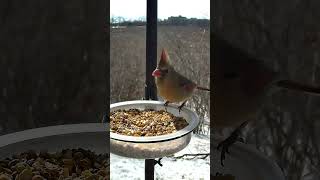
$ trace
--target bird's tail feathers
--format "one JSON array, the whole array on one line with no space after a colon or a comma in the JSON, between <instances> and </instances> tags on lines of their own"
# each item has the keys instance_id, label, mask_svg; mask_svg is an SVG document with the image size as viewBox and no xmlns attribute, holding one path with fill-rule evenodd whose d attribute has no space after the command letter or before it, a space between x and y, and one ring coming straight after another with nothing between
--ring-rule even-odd
<instances>
[{"instance_id":1,"label":"bird's tail feathers","mask_svg":"<svg viewBox=\"0 0 320 180\"><path fill-rule=\"evenodd\" d=\"M200 90L210 91L210 89L208 88L197 86L196 88Z\"/></svg>"},{"instance_id":2,"label":"bird's tail feathers","mask_svg":"<svg viewBox=\"0 0 320 180\"><path fill-rule=\"evenodd\" d=\"M294 90L311 94L316 95L320 95L320 87L317 87L310 85L300 83L289 80L281 80L277 82L276 81L276 86L283 88L290 89L290 90Z\"/></svg>"}]
</instances>

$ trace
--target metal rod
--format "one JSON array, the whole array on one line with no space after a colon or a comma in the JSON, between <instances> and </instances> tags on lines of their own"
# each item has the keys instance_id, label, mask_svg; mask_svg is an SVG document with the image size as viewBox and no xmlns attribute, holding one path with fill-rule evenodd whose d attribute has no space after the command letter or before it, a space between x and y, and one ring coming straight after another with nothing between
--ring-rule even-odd
<instances>
[{"instance_id":1,"label":"metal rod","mask_svg":"<svg viewBox=\"0 0 320 180\"><path fill-rule=\"evenodd\" d=\"M157 64L157 0L147 0L147 17L146 38L146 77L145 98L147 100L151 99L153 100L157 100L157 94L154 79L152 76L152 71L156 68ZM153 159L146 159L145 162L145 180L154 180L154 172L155 160Z\"/></svg>"},{"instance_id":2,"label":"metal rod","mask_svg":"<svg viewBox=\"0 0 320 180\"><path fill-rule=\"evenodd\" d=\"M156 88L154 80L154 78L152 75L152 71L156 68L157 64L157 0L147 0L147 17L146 38L146 80L145 95L145 99L150 100L148 99L157 100L157 95Z\"/></svg>"},{"instance_id":3,"label":"metal rod","mask_svg":"<svg viewBox=\"0 0 320 180\"><path fill-rule=\"evenodd\" d=\"M155 160L153 159L145 159L145 180L154 180L154 172Z\"/></svg>"}]
</instances>

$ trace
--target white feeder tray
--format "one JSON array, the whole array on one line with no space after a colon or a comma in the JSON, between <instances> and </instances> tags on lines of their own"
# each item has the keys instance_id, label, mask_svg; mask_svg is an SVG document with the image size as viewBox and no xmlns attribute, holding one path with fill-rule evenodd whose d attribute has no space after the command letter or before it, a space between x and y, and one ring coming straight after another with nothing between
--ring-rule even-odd
<instances>
[{"instance_id":1,"label":"white feeder tray","mask_svg":"<svg viewBox=\"0 0 320 180\"><path fill-rule=\"evenodd\" d=\"M81 148L86 150L90 150L98 154L102 154L109 153L109 145L107 136L107 132L105 124L99 123L86 123L82 124L75 124L52 126L46 127L27 130L0 136L0 159L4 158L30 150L40 151L41 150L46 150L49 152L53 152L60 151L64 149L74 149Z\"/></svg>"},{"instance_id":2,"label":"white feeder tray","mask_svg":"<svg viewBox=\"0 0 320 180\"><path fill-rule=\"evenodd\" d=\"M217 172L224 174L230 174L234 176L236 180L285 180L282 172L277 164L266 157L260 152L259 152L251 145L240 143L236 143L229 147L230 154L226 154L226 158L224 161L224 167L221 166L220 162L220 151L214 150L212 154L213 164L213 168L210 169L212 175L216 175ZM217 147L218 142L214 139L214 144L212 144L213 147Z\"/></svg>"},{"instance_id":3,"label":"white feeder tray","mask_svg":"<svg viewBox=\"0 0 320 180\"><path fill-rule=\"evenodd\" d=\"M189 124L188 126L174 133L163 135L157 136L139 137L122 135L110 132L110 152L118 155L131 158L144 159L151 159L160 158L166 156L171 155L185 148L189 143L191 139L191 135L193 130L197 127L199 123L199 119L197 115L192 111L188 108L184 107L182 108L180 114L177 105L170 104L166 107L167 111L171 113L176 116L184 117ZM164 102L147 100L139 100L135 101L128 101L116 103L110 105L110 112L117 110L121 110L138 109L142 110L146 109L161 110L165 110Z\"/></svg>"}]
</instances>

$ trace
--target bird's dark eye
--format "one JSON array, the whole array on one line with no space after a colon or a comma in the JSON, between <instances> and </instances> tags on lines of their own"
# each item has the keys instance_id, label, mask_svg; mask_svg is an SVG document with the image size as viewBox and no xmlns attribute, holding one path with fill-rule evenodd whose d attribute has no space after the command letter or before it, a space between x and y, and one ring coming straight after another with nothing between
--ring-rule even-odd
<instances>
[{"instance_id":1,"label":"bird's dark eye","mask_svg":"<svg viewBox=\"0 0 320 180\"><path fill-rule=\"evenodd\" d=\"M168 73L168 69L162 69L161 72L165 74Z\"/></svg>"},{"instance_id":2,"label":"bird's dark eye","mask_svg":"<svg viewBox=\"0 0 320 180\"><path fill-rule=\"evenodd\" d=\"M233 79L239 77L239 75L237 73L233 72L228 72L224 74L224 78L229 79Z\"/></svg>"}]
</instances>

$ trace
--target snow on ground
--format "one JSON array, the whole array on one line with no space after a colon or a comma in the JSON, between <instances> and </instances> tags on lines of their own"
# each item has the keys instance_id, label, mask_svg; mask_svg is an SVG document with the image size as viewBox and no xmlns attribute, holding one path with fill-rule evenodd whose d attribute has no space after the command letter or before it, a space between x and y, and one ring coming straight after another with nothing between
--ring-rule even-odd
<instances>
[{"instance_id":1,"label":"snow on ground","mask_svg":"<svg viewBox=\"0 0 320 180\"><path fill-rule=\"evenodd\" d=\"M192 160L182 159L175 159L168 157L163 158L160 162L164 165L161 167L158 165L155 166L155 179L162 180L177 180L181 179L192 180L210 180L210 156L205 159L196 158ZM144 180L144 160L140 160L121 157L113 154L111 154L110 165L111 180ZM179 152L174 155L179 156L185 154L210 153L210 140L209 135L199 135L193 134L190 143L186 148Z\"/></svg>"}]
</instances>

